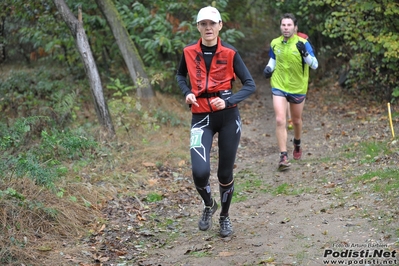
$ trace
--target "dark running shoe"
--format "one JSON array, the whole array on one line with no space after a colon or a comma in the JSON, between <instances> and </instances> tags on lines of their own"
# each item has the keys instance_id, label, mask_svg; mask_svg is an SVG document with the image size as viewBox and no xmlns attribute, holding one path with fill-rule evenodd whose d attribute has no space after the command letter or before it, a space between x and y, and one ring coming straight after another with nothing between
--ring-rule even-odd
<instances>
[{"instance_id":1,"label":"dark running shoe","mask_svg":"<svg viewBox=\"0 0 399 266\"><path fill-rule=\"evenodd\" d=\"M278 164L278 169L279 171L283 171L287 170L290 166L291 165L288 160L288 156L286 155L281 155L280 157L279 166Z\"/></svg>"},{"instance_id":2,"label":"dark running shoe","mask_svg":"<svg viewBox=\"0 0 399 266\"><path fill-rule=\"evenodd\" d=\"M295 144L294 145L293 157L296 161L297 160L301 159L302 154L302 150L301 147Z\"/></svg>"},{"instance_id":3,"label":"dark running shoe","mask_svg":"<svg viewBox=\"0 0 399 266\"><path fill-rule=\"evenodd\" d=\"M211 228L212 226L212 216L216 211L218 207L218 206L215 200L213 200L213 204L211 207L207 206L205 206L202 216L198 223L198 226L200 230L205 231Z\"/></svg>"},{"instance_id":4,"label":"dark running shoe","mask_svg":"<svg viewBox=\"0 0 399 266\"><path fill-rule=\"evenodd\" d=\"M227 237L232 235L233 233L233 228L229 216L220 216L219 220L220 230L219 232L221 237Z\"/></svg>"}]
</instances>

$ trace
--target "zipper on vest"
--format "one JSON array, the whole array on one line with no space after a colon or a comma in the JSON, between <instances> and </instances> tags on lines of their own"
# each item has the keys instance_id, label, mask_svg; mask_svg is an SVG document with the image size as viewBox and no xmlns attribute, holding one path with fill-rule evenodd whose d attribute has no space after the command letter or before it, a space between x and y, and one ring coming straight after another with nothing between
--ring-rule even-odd
<instances>
[{"instance_id":1,"label":"zipper on vest","mask_svg":"<svg viewBox=\"0 0 399 266\"><path fill-rule=\"evenodd\" d=\"M208 92L209 76L211 67L212 65L212 63L214 59L215 53L212 57L209 67L209 71L208 69L206 65L206 64L205 60L204 60L206 72L206 80L205 89L205 93L209 93ZM210 102L210 98L207 98L208 105L210 109L210 110L213 114L214 111Z\"/></svg>"},{"instance_id":2,"label":"zipper on vest","mask_svg":"<svg viewBox=\"0 0 399 266\"><path fill-rule=\"evenodd\" d=\"M208 93L208 84L209 76L209 72L207 69L206 78L206 82L205 93ZM214 111L210 102L210 98L206 98L207 100L207 102L211 112L213 113ZM213 61L213 58L212 59Z\"/></svg>"}]
</instances>

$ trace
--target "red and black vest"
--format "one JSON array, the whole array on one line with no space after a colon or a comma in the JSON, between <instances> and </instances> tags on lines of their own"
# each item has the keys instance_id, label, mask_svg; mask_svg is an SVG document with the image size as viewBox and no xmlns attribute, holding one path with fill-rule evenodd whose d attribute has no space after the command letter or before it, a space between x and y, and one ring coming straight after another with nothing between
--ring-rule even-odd
<instances>
[{"instance_id":1,"label":"red and black vest","mask_svg":"<svg viewBox=\"0 0 399 266\"><path fill-rule=\"evenodd\" d=\"M185 47L183 50L187 67L191 88L191 92L196 96L199 107L192 105L191 108L192 113L204 113L216 111L210 104L210 100L219 96L215 96L221 91L232 89L232 83L235 78L233 64L236 51L230 48L224 46L219 37L218 38L218 43L217 48L210 65L209 72L207 72L206 66L201 47L201 39L196 43L190 46ZM207 95L207 97L201 97L201 94Z\"/></svg>"}]
</instances>

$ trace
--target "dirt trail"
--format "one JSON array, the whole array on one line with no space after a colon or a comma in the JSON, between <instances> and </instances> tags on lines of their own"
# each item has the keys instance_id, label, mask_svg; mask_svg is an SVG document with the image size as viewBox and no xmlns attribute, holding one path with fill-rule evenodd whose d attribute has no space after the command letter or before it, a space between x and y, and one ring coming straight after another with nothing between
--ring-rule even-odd
<instances>
[{"instance_id":1,"label":"dirt trail","mask_svg":"<svg viewBox=\"0 0 399 266\"><path fill-rule=\"evenodd\" d=\"M391 197L385 197L372 190L370 183L362 183L353 179L357 176L370 171L399 165L399 151L389 156L382 155L374 161L364 163L355 155L349 156L352 147L359 145L360 141L388 139L390 133L380 108L366 105L355 98L344 96L340 88L330 85L323 87L311 86L305 106L302 145L304 152L302 160L293 162L290 171L281 173L277 171L278 153L275 136L274 117L269 82L262 77L260 67L249 65L257 85L256 93L240 105L243 128L241 143L237 156L235 174L235 193L230 213L235 233L231 238L219 238L218 212L214 215L213 228L205 232L199 231L197 225L201 212L201 200L194 188L189 168L181 170L173 169L157 169L153 174L157 182L143 189L163 194L161 201L143 203L139 197L123 197L111 200L103 211L107 223L105 229L83 240L78 249L85 257L79 261L95 261L100 265L159 265L163 266L180 265L216 265L334 265L326 263L325 259L336 259L332 256L322 257L327 252L335 252L336 258L359 265L383 265L373 261L363 264L351 257L343 258L339 252L357 252L361 250L399 252L397 239L399 235L397 192ZM211 181L213 194L220 203L216 173L217 158L213 157ZM212 155L217 156L217 145L214 145ZM399 265L389 256L390 265ZM288 143L289 153L292 154L292 145ZM289 140L293 137L289 130Z\"/></svg>"},{"instance_id":2,"label":"dirt trail","mask_svg":"<svg viewBox=\"0 0 399 266\"><path fill-rule=\"evenodd\" d=\"M164 233L165 241L159 240L168 244L147 249L147 257L140 260L139 265L313 265L333 265L323 262L324 252L367 249L374 250L382 249L393 251L396 239L391 233L399 226L397 220L398 208L389 210L392 204L387 202L377 194L363 194L348 177L348 172L361 173L368 170L367 165L361 166L355 159L336 158L336 151L341 150L343 146L363 140L387 137L385 122L378 119L382 114L377 114L366 122L357 119L347 108L349 103L340 98L340 89L333 86L326 88L312 88L309 93L304 113L303 156L302 161L293 161L290 171L281 173L276 171L278 152L274 133L275 129L269 82L263 79L260 72L253 71L257 86L257 93L240 105L241 114L244 126L241 144L238 154L235 175L237 188L242 184L251 184L248 189L237 189L236 197L247 197L244 201L233 203L230 212L235 232L233 237L224 239L218 236L217 212L214 217L214 226L210 231L204 232L198 230L197 221L201 213L200 200L185 202L173 213L167 214L175 221L171 231ZM187 188L186 191L195 196L196 191L190 190L190 176L179 185ZM219 195L215 173L211 176L213 192ZM357 265L381 265L370 262ZM351 259L339 257L348 263ZM289 138L293 137L293 132L289 130ZM293 150L289 144L289 154ZM398 161L398 155L394 159Z\"/></svg>"}]
</instances>

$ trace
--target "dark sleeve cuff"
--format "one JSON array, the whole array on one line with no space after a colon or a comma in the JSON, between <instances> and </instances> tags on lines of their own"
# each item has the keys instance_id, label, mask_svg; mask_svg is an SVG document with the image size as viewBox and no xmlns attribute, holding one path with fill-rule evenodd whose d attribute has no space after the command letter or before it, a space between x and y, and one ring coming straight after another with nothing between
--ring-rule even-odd
<instances>
[{"instance_id":1,"label":"dark sleeve cuff","mask_svg":"<svg viewBox=\"0 0 399 266\"><path fill-rule=\"evenodd\" d=\"M235 104L230 103L229 100L224 100L225 102L225 108L227 108L232 106Z\"/></svg>"}]
</instances>

